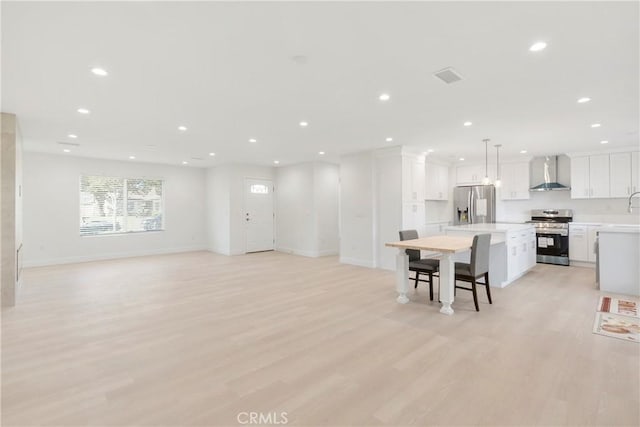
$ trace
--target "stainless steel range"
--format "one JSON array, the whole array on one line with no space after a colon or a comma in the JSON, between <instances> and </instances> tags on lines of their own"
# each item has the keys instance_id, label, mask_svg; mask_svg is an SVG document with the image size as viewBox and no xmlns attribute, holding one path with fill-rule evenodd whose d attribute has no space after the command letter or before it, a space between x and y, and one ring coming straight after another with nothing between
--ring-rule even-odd
<instances>
[{"instance_id":1,"label":"stainless steel range","mask_svg":"<svg viewBox=\"0 0 640 427\"><path fill-rule=\"evenodd\" d=\"M564 209L543 209L541 210L532 210L530 223L534 224L536 229L537 245L537 263L544 263L569 266L569 224L572 220L573 216L572 210Z\"/></svg>"}]
</instances>

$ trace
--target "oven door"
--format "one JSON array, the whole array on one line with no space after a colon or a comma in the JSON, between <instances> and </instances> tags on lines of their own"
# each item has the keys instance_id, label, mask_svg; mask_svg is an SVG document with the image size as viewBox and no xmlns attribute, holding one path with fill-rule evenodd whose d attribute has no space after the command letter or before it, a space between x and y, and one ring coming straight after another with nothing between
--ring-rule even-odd
<instances>
[{"instance_id":1,"label":"oven door","mask_svg":"<svg viewBox=\"0 0 640 427\"><path fill-rule=\"evenodd\" d=\"M537 262L564 265L569 265L568 251L569 247L568 230L564 229L558 229L554 230L537 230L536 237L537 242L536 245Z\"/></svg>"}]
</instances>

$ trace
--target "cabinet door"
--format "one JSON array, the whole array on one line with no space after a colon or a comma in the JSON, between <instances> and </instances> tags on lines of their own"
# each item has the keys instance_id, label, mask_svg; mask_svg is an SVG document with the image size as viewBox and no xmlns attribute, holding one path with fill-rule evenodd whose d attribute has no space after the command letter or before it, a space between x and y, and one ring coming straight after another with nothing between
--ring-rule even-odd
<instances>
[{"instance_id":1,"label":"cabinet door","mask_svg":"<svg viewBox=\"0 0 640 427\"><path fill-rule=\"evenodd\" d=\"M529 268L531 268L535 266L537 262L537 247L536 242L537 244L535 230L530 230L529 233L528 238L529 250L530 248L529 255Z\"/></svg>"},{"instance_id":2,"label":"cabinet door","mask_svg":"<svg viewBox=\"0 0 640 427\"><path fill-rule=\"evenodd\" d=\"M416 203L407 202L403 203L402 216L402 229L416 229L421 237L424 233L426 228L425 219L425 208L424 203Z\"/></svg>"},{"instance_id":3,"label":"cabinet door","mask_svg":"<svg viewBox=\"0 0 640 427\"><path fill-rule=\"evenodd\" d=\"M590 156L589 161L590 198L606 198L610 197L609 154L605 154L601 155Z\"/></svg>"},{"instance_id":4,"label":"cabinet door","mask_svg":"<svg viewBox=\"0 0 640 427\"><path fill-rule=\"evenodd\" d=\"M402 200L407 202L413 200L413 189L411 184L412 178L411 159L403 156L402 161Z\"/></svg>"},{"instance_id":5,"label":"cabinet door","mask_svg":"<svg viewBox=\"0 0 640 427\"><path fill-rule=\"evenodd\" d=\"M627 198L631 193L631 184L632 180L631 165L631 153L615 153L609 155L610 173L610 197L615 198L622 197Z\"/></svg>"},{"instance_id":6,"label":"cabinet door","mask_svg":"<svg viewBox=\"0 0 640 427\"><path fill-rule=\"evenodd\" d=\"M631 152L631 159L632 167L631 165L632 185L632 193L640 190L640 152Z\"/></svg>"},{"instance_id":7,"label":"cabinet door","mask_svg":"<svg viewBox=\"0 0 640 427\"><path fill-rule=\"evenodd\" d=\"M413 199L411 200L422 201L425 199L425 163L416 159L411 162L411 175L412 193Z\"/></svg>"},{"instance_id":8,"label":"cabinet door","mask_svg":"<svg viewBox=\"0 0 640 427\"><path fill-rule=\"evenodd\" d=\"M525 230L525 232L521 232L518 241L518 245L520 250L519 257L519 269L518 274L521 274L529 268L529 246L527 236L528 238L528 234Z\"/></svg>"},{"instance_id":9,"label":"cabinet door","mask_svg":"<svg viewBox=\"0 0 640 427\"><path fill-rule=\"evenodd\" d=\"M569 237L569 256L570 260L586 262L589 260L588 247L587 226L570 226Z\"/></svg>"},{"instance_id":10,"label":"cabinet door","mask_svg":"<svg viewBox=\"0 0 640 427\"><path fill-rule=\"evenodd\" d=\"M502 183L501 198L504 200L518 200L529 199L530 195L529 190L529 162L519 162L517 163L508 163L501 165L501 179Z\"/></svg>"},{"instance_id":11,"label":"cabinet door","mask_svg":"<svg viewBox=\"0 0 640 427\"><path fill-rule=\"evenodd\" d=\"M448 200L449 186L449 167L442 165L436 165L436 170L438 186L437 191L437 200Z\"/></svg>"},{"instance_id":12,"label":"cabinet door","mask_svg":"<svg viewBox=\"0 0 640 427\"><path fill-rule=\"evenodd\" d=\"M582 157L575 157L571 159L571 198L576 199L590 198L589 183L589 156L584 156Z\"/></svg>"},{"instance_id":13,"label":"cabinet door","mask_svg":"<svg viewBox=\"0 0 640 427\"><path fill-rule=\"evenodd\" d=\"M438 173L438 169L439 165L432 163L425 163L425 200L441 200L439 197L439 183L440 177Z\"/></svg>"},{"instance_id":14,"label":"cabinet door","mask_svg":"<svg viewBox=\"0 0 640 427\"><path fill-rule=\"evenodd\" d=\"M600 226L587 226L587 262L596 262L595 248L595 244L596 234Z\"/></svg>"},{"instance_id":15,"label":"cabinet door","mask_svg":"<svg viewBox=\"0 0 640 427\"><path fill-rule=\"evenodd\" d=\"M470 166L464 165L466 166L457 166L456 171L457 184L461 185L462 184L474 184L478 183L478 174L479 172L477 166Z\"/></svg>"},{"instance_id":16,"label":"cabinet door","mask_svg":"<svg viewBox=\"0 0 640 427\"><path fill-rule=\"evenodd\" d=\"M470 165L458 166L456 170L457 184L459 185L480 184L481 185L486 173L491 181L491 182L495 181L496 173L496 169L495 165L488 165L485 172L485 164L481 165Z\"/></svg>"}]
</instances>

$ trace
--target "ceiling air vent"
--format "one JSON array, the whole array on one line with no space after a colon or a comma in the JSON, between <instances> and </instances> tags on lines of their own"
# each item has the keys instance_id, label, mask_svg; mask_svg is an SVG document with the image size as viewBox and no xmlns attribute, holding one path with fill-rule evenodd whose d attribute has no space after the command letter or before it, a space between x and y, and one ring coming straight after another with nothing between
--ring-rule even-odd
<instances>
[{"instance_id":1,"label":"ceiling air vent","mask_svg":"<svg viewBox=\"0 0 640 427\"><path fill-rule=\"evenodd\" d=\"M201 157L191 157L192 160L205 160Z\"/></svg>"},{"instance_id":2,"label":"ceiling air vent","mask_svg":"<svg viewBox=\"0 0 640 427\"><path fill-rule=\"evenodd\" d=\"M77 147L81 144L78 143L64 142L58 142L56 143L60 145L69 146Z\"/></svg>"},{"instance_id":3,"label":"ceiling air vent","mask_svg":"<svg viewBox=\"0 0 640 427\"><path fill-rule=\"evenodd\" d=\"M450 67L441 70L434 73L434 76L440 79L444 82L448 84L454 83L458 81L462 80L462 76L456 71Z\"/></svg>"}]
</instances>

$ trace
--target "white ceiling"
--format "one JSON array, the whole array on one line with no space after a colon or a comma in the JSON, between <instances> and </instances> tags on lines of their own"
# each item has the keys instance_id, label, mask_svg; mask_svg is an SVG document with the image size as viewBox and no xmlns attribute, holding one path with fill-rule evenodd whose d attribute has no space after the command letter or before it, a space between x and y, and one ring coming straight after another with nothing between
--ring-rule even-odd
<instances>
[{"instance_id":1,"label":"white ceiling","mask_svg":"<svg viewBox=\"0 0 640 427\"><path fill-rule=\"evenodd\" d=\"M601 140L611 141L606 148L638 146L639 2L602 2L518 2L332 3L96 2L2 2L2 110L18 114L26 150L62 153L61 140L81 144L70 155L117 159L179 164L186 159L193 167L238 162L269 165L277 158L281 165L318 159L318 151L326 151L326 159L336 161L340 154L393 145L409 145L449 160L484 158L483 137L503 146L503 156L518 156L523 148L531 155L602 149ZM431 74L451 65L465 80L448 86ZM549 44L545 51L529 53L528 46L541 39ZM108 77L95 77L89 70L96 65L109 71ZM382 92L392 95L388 103L377 100ZM78 106L92 110L87 117L76 112ZM593 99L588 104L575 103L583 95ZM176 130L179 124L189 127L187 133ZM293 57L306 56L306 63L300 64ZM306 129L297 125L302 119L310 123ZM70 133L79 135L75 141L66 136ZM589 127L599 121L601 128Z\"/></svg>"}]
</instances>

